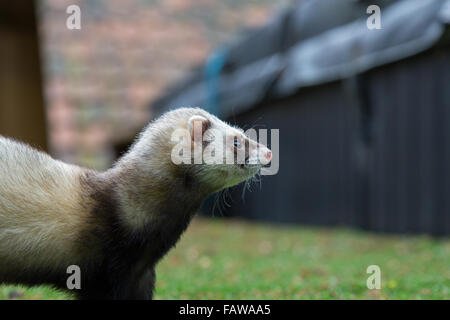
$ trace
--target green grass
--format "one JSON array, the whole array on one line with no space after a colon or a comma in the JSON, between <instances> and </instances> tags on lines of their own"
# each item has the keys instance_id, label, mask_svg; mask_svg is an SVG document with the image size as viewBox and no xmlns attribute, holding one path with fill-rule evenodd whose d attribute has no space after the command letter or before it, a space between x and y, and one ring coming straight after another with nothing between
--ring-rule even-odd
<instances>
[{"instance_id":1,"label":"green grass","mask_svg":"<svg viewBox=\"0 0 450 320\"><path fill-rule=\"evenodd\" d=\"M197 219L192 224L175 249L170 252L157 268L156 299L450 299L450 239L437 240L429 237L389 236L348 230L265 225L217 219L211 220ZM0 299L8 299L12 296L22 299L67 299L71 296L47 287L27 288L0 286ZM374 264L380 266L382 275L382 290L368 290L366 286L366 268Z\"/></svg>"}]
</instances>

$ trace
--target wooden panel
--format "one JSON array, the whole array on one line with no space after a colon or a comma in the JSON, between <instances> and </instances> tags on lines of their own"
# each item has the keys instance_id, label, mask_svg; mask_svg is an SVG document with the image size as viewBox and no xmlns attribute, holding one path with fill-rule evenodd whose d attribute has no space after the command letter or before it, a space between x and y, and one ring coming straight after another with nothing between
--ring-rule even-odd
<instances>
[{"instance_id":1,"label":"wooden panel","mask_svg":"<svg viewBox=\"0 0 450 320\"><path fill-rule=\"evenodd\" d=\"M25 1L28 5L24 6L23 1L9 3L10 7L18 6L23 10L9 10L8 20L0 21L0 134L24 141L42 149L47 150L47 144L45 124L45 116L42 92L42 84L36 22L33 15L29 16L30 11L34 13L33 2ZM28 17L25 25L19 17L15 18L17 14Z\"/></svg>"}]
</instances>

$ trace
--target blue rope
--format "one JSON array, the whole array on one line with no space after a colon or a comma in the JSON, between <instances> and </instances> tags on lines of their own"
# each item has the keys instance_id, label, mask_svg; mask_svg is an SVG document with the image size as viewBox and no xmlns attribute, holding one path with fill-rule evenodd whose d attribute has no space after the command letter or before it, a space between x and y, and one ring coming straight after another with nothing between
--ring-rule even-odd
<instances>
[{"instance_id":1,"label":"blue rope","mask_svg":"<svg viewBox=\"0 0 450 320\"><path fill-rule=\"evenodd\" d=\"M209 112L215 115L219 115L220 110L219 93L219 81L220 73L222 69L226 62L227 54L226 50L221 49L213 52L208 58L205 64L204 70L206 83L207 94L208 104L206 107Z\"/></svg>"}]
</instances>

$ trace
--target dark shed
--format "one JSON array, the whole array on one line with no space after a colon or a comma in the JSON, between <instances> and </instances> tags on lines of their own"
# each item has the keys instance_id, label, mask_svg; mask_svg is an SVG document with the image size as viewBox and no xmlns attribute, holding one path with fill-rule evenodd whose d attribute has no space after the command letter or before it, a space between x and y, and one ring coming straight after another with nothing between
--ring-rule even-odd
<instances>
[{"instance_id":1,"label":"dark shed","mask_svg":"<svg viewBox=\"0 0 450 320\"><path fill-rule=\"evenodd\" d=\"M269 129L280 129L280 169L277 175L264 177L262 190L254 193L246 193L244 202L227 209L227 215L272 221L325 225L343 225L384 232L421 233L448 235L450 231L450 92L446 87L450 82L450 40L446 25L450 20L450 1L443 0L363 1L340 0L303 1L274 18L269 24L235 43L214 53L188 82L171 90L152 106L156 114L179 106L200 106L240 125L262 124ZM368 30L366 7L376 3L381 9L382 29ZM235 190L234 200L240 202L240 190Z\"/></svg>"}]
</instances>

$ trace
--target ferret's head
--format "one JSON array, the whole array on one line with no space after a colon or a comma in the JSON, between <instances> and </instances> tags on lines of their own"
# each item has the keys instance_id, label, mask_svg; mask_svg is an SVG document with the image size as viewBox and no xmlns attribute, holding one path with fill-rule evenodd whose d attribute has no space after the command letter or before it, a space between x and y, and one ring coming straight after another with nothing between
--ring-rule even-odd
<instances>
[{"instance_id":1,"label":"ferret's head","mask_svg":"<svg viewBox=\"0 0 450 320\"><path fill-rule=\"evenodd\" d=\"M196 108L181 108L167 113L155 121L144 131L134 149L138 150L162 164L176 175L186 177L192 186L203 189L206 193L212 193L240 183L249 179L259 172L261 167L270 163L272 156L271 151L265 146L250 138L240 129L224 122L204 110ZM153 163L153 167L159 163Z\"/></svg>"},{"instance_id":2,"label":"ferret's head","mask_svg":"<svg viewBox=\"0 0 450 320\"><path fill-rule=\"evenodd\" d=\"M249 179L259 172L261 167L270 163L272 156L271 151L265 146L247 136L242 129L230 125L224 122L212 115L201 110L187 119L187 132L190 134L184 138L185 141L190 139L190 145L191 149L190 158L192 164L186 166L204 185L208 185L214 192L240 183ZM172 153L172 157L178 155L176 148Z\"/></svg>"}]
</instances>

